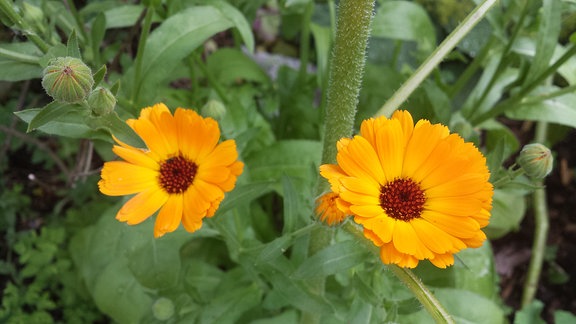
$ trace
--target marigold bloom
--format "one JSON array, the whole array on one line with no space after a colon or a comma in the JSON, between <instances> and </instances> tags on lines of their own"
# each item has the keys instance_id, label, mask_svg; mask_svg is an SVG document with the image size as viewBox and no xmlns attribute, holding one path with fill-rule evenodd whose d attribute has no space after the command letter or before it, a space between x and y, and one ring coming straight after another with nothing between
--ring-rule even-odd
<instances>
[{"instance_id":1,"label":"marigold bloom","mask_svg":"<svg viewBox=\"0 0 576 324\"><path fill-rule=\"evenodd\" d=\"M458 134L450 134L447 127L421 119L415 126L412 117L408 111L396 111L390 120L385 117L365 120L362 124L360 134L351 139L342 139L338 144L337 165L327 164L320 167L321 175L329 180L333 191L339 194L337 205L344 212L349 211L354 217L355 222L363 226L365 236L380 248L380 257L385 264L396 264L402 267L414 268L420 260L428 259L437 267L444 268L454 263L453 254L467 247L480 247L486 238L481 229L489 223L493 192L493 186L488 182L489 174L484 157L472 143L466 143Z\"/></svg>"},{"instance_id":2,"label":"marigold bloom","mask_svg":"<svg viewBox=\"0 0 576 324\"><path fill-rule=\"evenodd\" d=\"M173 115L165 105L161 103L142 109L139 119L130 119L126 122L142 139L148 148L146 150L133 147L115 139L118 144L113 147L113 151L125 161L113 161L105 163L101 173L101 179L98 184L101 192L111 196L118 196L136 194L118 212L116 218L131 225L139 224L160 209L155 222L154 236L158 237L175 230L181 222L187 231L193 232L201 227L203 218L213 216L225 194L234 188L237 178L242 172L244 163L237 161L238 155L234 139L219 143L220 133L217 122L210 118L204 118L193 111L178 107Z\"/></svg>"},{"instance_id":3,"label":"marigold bloom","mask_svg":"<svg viewBox=\"0 0 576 324\"><path fill-rule=\"evenodd\" d=\"M319 216L320 220L330 225L335 225L340 223L344 220L347 215L343 212L337 207L337 198L340 196L336 193L332 192L328 192L320 196L316 201L316 214Z\"/></svg>"}]
</instances>

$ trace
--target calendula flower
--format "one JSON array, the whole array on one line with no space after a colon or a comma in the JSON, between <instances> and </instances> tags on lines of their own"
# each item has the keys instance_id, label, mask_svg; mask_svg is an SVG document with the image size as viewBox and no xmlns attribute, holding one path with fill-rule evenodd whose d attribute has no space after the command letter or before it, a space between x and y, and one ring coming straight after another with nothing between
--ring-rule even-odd
<instances>
[{"instance_id":1,"label":"calendula flower","mask_svg":"<svg viewBox=\"0 0 576 324\"><path fill-rule=\"evenodd\" d=\"M467 247L480 247L486 238L481 229L489 223L493 191L492 185L488 182L489 174L484 157L474 145L466 142L456 134L450 134L447 127L421 119L415 126L412 117L408 111L397 111L390 119L383 117L365 120L361 126L360 134L351 139L344 138L338 142L337 165L327 164L320 167L321 175L329 180L333 191L338 192L337 205L341 211L352 214L356 223L364 227L364 235L380 248L380 256L383 263L412 268L421 260L428 259L437 267L444 268L454 263L453 254Z\"/></svg>"},{"instance_id":2,"label":"calendula flower","mask_svg":"<svg viewBox=\"0 0 576 324\"><path fill-rule=\"evenodd\" d=\"M332 192L328 192L320 196L316 201L316 214L319 216L320 220L330 225L335 225L340 223L344 220L347 215L343 212L337 207L337 198L340 196L336 193Z\"/></svg>"},{"instance_id":3,"label":"calendula flower","mask_svg":"<svg viewBox=\"0 0 576 324\"><path fill-rule=\"evenodd\" d=\"M160 237L166 233L176 230L181 221L186 231L193 232L201 227L203 218L213 216L225 194L234 188L237 178L242 173L243 163L237 160L238 155L234 139L219 143L220 133L217 122L210 118L204 118L193 111L177 107L174 116L164 104L157 104L142 110L139 118L127 120L128 125L140 136L146 145L147 149L136 148L115 139L118 144L113 147L113 151L125 161L113 161L105 163L101 173L101 179L98 184L101 192L111 196L118 196L136 194L118 212L116 218L120 221L133 225L140 223L160 209L155 222L154 237Z\"/></svg>"}]
</instances>

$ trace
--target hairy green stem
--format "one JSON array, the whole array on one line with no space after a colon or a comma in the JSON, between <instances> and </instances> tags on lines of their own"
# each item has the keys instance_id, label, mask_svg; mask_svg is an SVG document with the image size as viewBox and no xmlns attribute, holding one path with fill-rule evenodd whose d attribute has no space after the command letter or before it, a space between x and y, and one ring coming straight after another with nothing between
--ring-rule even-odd
<instances>
[{"instance_id":1,"label":"hairy green stem","mask_svg":"<svg viewBox=\"0 0 576 324\"><path fill-rule=\"evenodd\" d=\"M330 66L328 86L326 96L327 98L322 158L322 164L335 162L337 153L336 142L344 137L349 137L352 133L363 74L365 65L366 51L372 23L375 0L342 0L339 4L338 19ZM327 246L331 242L332 231L325 227L319 227L311 233L308 251L309 255L313 255ZM325 278L309 280L308 285L311 291L319 296L324 295L325 285ZM320 315L316 313L305 312L301 320L306 323L320 323ZM328 188L327 181L318 181L317 194L321 194Z\"/></svg>"},{"instance_id":2,"label":"hairy green stem","mask_svg":"<svg viewBox=\"0 0 576 324\"><path fill-rule=\"evenodd\" d=\"M14 25L22 31L26 37L36 45L43 53L47 53L50 48L50 46L34 32L31 29L23 18L16 12L12 6L12 2L5 0L0 0L0 9Z\"/></svg>"},{"instance_id":3,"label":"hairy green stem","mask_svg":"<svg viewBox=\"0 0 576 324\"><path fill-rule=\"evenodd\" d=\"M376 114L376 116L384 115L389 116L404 102L453 49L472 29L479 21L483 19L490 9L496 4L497 0L485 0L472 11L458 26L434 51L425 61L397 91L392 96L379 110Z\"/></svg>"},{"instance_id":4,"label":"hairy green stem","mask_svg":"<svg viewBox=\"0 0 576 324\"><path fill-rule=\"evenodd\" d=\"M548 212L545 187L543 185L543 180L539 180L539 188L534 191L533 196L535 227L534 239L532 249L532 253L527 276L524 286L521 305L525 307L532 303L536 293L543 264L549 227ZM547 122L538 122L536 127L535 142L542 143L546 142Z\"/></svg>"}]
</instances>

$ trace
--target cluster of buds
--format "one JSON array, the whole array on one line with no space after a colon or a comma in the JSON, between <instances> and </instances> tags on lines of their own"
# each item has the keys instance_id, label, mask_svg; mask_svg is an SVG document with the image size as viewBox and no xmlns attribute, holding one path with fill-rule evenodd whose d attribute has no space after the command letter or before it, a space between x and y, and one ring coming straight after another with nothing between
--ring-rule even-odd
<instances>
[{"instance_id":1,"label":"cluster of buds","mask_svg":"<svg viewBox=\"0 0 576 324\"><path fill-rule=\"evenodd\" d=\"M113 111L116 104L116 99L109 89L98 87L93 90L94 82L93 74L91 70L81 59L72 57L58 57L51 60L43 72L42 85L48 95L57 101L72 104L86 102L90 108L93 115L98 116L102 116L108 114Z\"/></svg>"}]
</instances>

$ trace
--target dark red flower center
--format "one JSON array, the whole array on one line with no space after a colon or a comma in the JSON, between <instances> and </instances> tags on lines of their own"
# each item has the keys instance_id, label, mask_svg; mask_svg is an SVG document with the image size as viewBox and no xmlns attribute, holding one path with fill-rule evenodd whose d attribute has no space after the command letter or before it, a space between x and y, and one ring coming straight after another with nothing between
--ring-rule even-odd
<instances>
[{"instance_id":1,"label":"dark red flower center","mask_svg":"<svg viewBox=\"0 0 576 324\"><path fill-rule=\"evenodd\" d=\"M385 211L387 215L395 219L405 221L409 221L420 216L423 210L424 204L426 200L425 195L419 184L410 179L396 179L381 187L380 192L380 205Z\"/></svg>"},{"instance_id":2,"label":"dark red flower center","mask_svg":"<svg viewBox=\"0 0 576 324\"><path fill-rule=\"evenodd\" d=\"M182 193L186 191L191 184L193 183L198 167L194 162L189 161L183 157L178 156L176 157L170 158L163 162L160 167L160 174L159 179L160 185L167 193L172 194Z\"/></svg>"}]
</instances>

